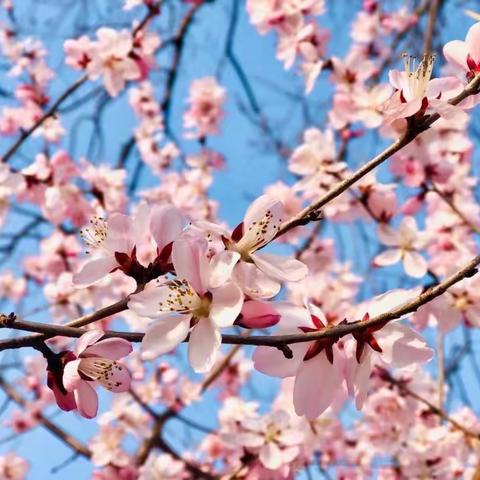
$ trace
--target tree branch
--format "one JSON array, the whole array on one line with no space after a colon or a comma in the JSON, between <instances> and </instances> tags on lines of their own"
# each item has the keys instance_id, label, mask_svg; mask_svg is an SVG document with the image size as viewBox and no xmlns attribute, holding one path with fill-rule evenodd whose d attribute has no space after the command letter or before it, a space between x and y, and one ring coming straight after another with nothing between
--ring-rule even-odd
<instances>
[{"instance_id":1,"label":"tree branch","mask_svg":"<svg viewBox=\"0 0 480 480\"><path fill-rule=\"evenodd\" d=\"M382 152L361 167L349 177L340 182L320 198L305 208L299 213L282 224L276 236L278 237L295 227L305 224L318 219L319 213L321 208L344 192L350 187L389 158L411 142L441 117L437 114L427 116L423 120L411 122L404 134ZM457 105L462 101L471 95L478 93L480 85L480 75L477 75L465 88L461 93L449 101L450 105Z\"/></svg>"},{"instance_id":2,"label":"tree branch","mask_svg":"<svg viewBox=\"0 0 480 480\"><path fill-rule=\"evenodd\" d=\"M480 263L480 255L478 255L461 269L435 286L430 288L421 294L415 299L396 308L365 321L361 320L329 327L314 332L284 335L263 335L259 336L243 335L222 335L222 344L267 346L283 348L287 345L328 338L340 338L349 334L386 323L400 318L407 314L415 312L419 307L431 301L441 295L451 287L462 280L471 277L477 273L477 267ZM6 327L21 330L41 332L48 337L57 335L69 337L80 337L86 330L69 326L61 326L16 320ZM25 346L32 346L24 340L34 337L35 341L42 336L23 337L0 341L0 351ZM141 342L145 333L137 332L105 331L105 337L118 337L126 339L131 342Z\"/></svg>"}]
</instances>

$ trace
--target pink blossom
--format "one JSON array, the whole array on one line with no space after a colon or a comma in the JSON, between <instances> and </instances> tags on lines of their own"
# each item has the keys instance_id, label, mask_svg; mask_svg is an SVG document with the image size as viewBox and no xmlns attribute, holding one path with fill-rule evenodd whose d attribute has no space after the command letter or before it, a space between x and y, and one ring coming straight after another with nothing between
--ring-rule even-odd
<instances>
[{"instance_id":1,"label":"pink blossom","mask_svg":"<svg viewBox=\"0 0 480 480\"><path fill-rule=\"evenodd\" d=\"M461 122L467 116L461 107L449 104L448 100L460 93L463 89L462 83L455 77L440 78L431 80L434 60L433 56L424 56L417 66L415 57L404 55L405 73L394 70L389 72L390 83L396 90L392 97L386 103L384 108L385 122L390 123L398 119L403 119L413 116L419 112L424 113L429 110L437 113L442 117L448 120Z\"/></svg>"},{"instance_id":2,"label":"pink blossom","mask_svg":"<svg viewBox=\"0 0 480 480\"><path fill-rule=\"evenodd\" d=\"M164 453L151 453L141 469L139 480L154 480L158 479L167 480L177 480L185 477L184 463L175 459L169 455Z\"/></svg>"},{"instance_id":3,"label":"pink blossom","mask_svg":"<svg viewBox=\"0 0 480 480\"><path fill-rule=\"evenodd\" d=\"M11 271L4 271L0 276L0 298L5 299L9 299L17 303L26 294L27 288L27 283L24 277L15 277Z\"/></svg>"},{"instance_id":4,"label":"pink blossom","mask_svg":"<svg viewBox=\"0 0 480 480\"><path fill-rule=\"evenodd\" d=\"M105 388L113 392L124 392L129 390L131 378L127 368L115 361L128 355L132 350L131 344L126 340L119 338L109 338L100 340L105 333L101 330L89 330L78 339L74 356L65 363L63 378L63 384L67 392L73 392L75 399L76 407L81 415L87 418L95 418L98 408L98 398L92 383L97 382Z\"/></svg>"},{"instance_id":5,"label":"pink blossom","mask_svg":"<svg viewBox=\"0 0 480 480\"><path fill-rule=\"evenodd\" d=\"M268 186L265 190L265 194L273 198L277 198L284 206L284 210L285 218L288 219L299 213L302 208L302 201L296 193L295 188L287 185L280 181ZM297 228L283 234L278 240L295 244L304 231L302 228Z\"/></svg>"},{"instance_id":6,"label":"pink blossom","mask_svg":"<svg viewBox=\"0 0 480 480\"><path fill-rule=\"evenodd\" d=\"M23 458L18 456L14 453L9 452L2 456L0 456L0 477L5 479L12 480L25 480L27 477L27 473L30 467L27 461Z\"/></svg>"},{"instance_id":7,"label":"pink blossom","mask_svg":"<svg viewBox=\"0 0 480 480\"><path fill-rule=\"evenodd\" d=\"M468 30L465 41L455 40L448 42L443 48L443 52L447 60L448 61L459 67L467 73L468 80L472 78L480 72L480 50L479 46L480 40L480 23L477 23Z\"/></svg>"},{"instance_id":8,"label":"pink blossom","mask_svg":"<svg viewBox=\"0 0 480 480\"><path fill-rule=\"evenodd\" d=\"M235 255L230 253L221 257L214 256L210 261L207 257L207 242L201 237L189 234L177 239L173 244L172 259L177 278L157 287L147 288L142 292L131 296L128 307L139 315L157 319L148 329L142 342L142 354L145 359L152 359L170 351L189 336L188 353L190 364L196 372L208 372L213 365L221 342L220 329L231 326L241 311L243 300L243 294L239 287L228 278L233 268Z\"/></svg>"},{"instance_id":9,"label":"pink blossom","mask_svg":"<svg viewBox=\"0 0 480 480\"><path fill-rule=\"evenodd\" d=\"M102 76L105 88L112 97L117 96L124 88L127 81L139 79L141 75L141 71L137 63L131 56L134 45L131 33L126 30L118 31L105 27L101 27L96 31L97 40L93 41L84 36L76 40L69 40L65 41L66 62L75 68L85 70L90 79L94 80Z\"/></svg>"},{"instance_id":10,"label":"pink blossom","mask_svg":"<svg viewBox=\"0 0 480 480\"><path fill-rule=\"evenodd\" d=\"M82 36L77 39L67 39L64 44L64 49L66 57L65 60L66 64L75 69L86 69L94 57L98 54L98 45L86 36Z\"/></svg>"},{"instance_id":11,"label":"pink blossom","mask_svg":"<svg viewBox=\"0 0 480 480\"><path fill-rule=\"evenodd\" d=\"M184 113L184 128L187 130L194 129L185 135L190 138L200 138L218 134L220 122L224 114L223 109L223 105L226 99L226 92L224 88L219 85L215 78L211 77L206 77L192 81L190 88L190 93L187 101L190 105L189 109Z\"/></svg>"},{"instance_id":12,"label":"pink blossom","mask_svg":"<svg viewBox=\"0 0 480 480\"><path fill-rule=\"evenodd\" d=\"M80 271L73 278L74 283L79 286L87 286L96 282L110 273L118 269L138 280L148 280L149 274L155 278L169 270L169 263L171 244L182 230L183 218L175 208L167 205L160 206L151 211L149 205L142 203L133 217L117 213L112 214L106 221L99 217L93 219L90 226L81 231L84 241L91 250L88 252L93 258L85 263ZM137 257L137 252L149 239L149 232L155 241L156 245L156 253L154 262L147 267L143 266Z\"/></svg>"},{"instance_id":13,"label":"pink blossom","mask_svg":"<svg viewBox=\"0 0 480 480\"><path fill-rule=\"evenodd\" d=\"M378 229L379 242L391 248L389 248L375 257L374 261L377 266L387 266L402 261L406 273L415 278L421 278L426 274L428 266L426 260L419 252L426 244L426 238L418 230L416 222L413 217L404 217L397 231L393 230L390 226L382 224Z\"/></svg>"},{"instance_id":14,"label":"pink blossom","mask_svg":"<svg viewBox=\"0 0 480 480\"><path fill-rule=\"evenodd\" d=\"M348 360L345 364L345 378L349 393L355 397L355 402L358 409L362 408L363 404L368 393L370 375L374 364L380 362L390 367L401 368L429 361L433 355L433 350L427 347L426 343L422 337L412 329L398 321L392 321L383 325L379 325L354 334L355 340L347 343L346 350ZM385 313L403 305L419 295L419 290L393 290L387 293L378 296L359 308L355 309L355 314L357 318L367 319Z\"/></svg>"},{"instance_id":15,"label":"pink blossom","mask_svg":"<svg viewBox=\"0 0 480 480\"><path fill-rule=\"evenodd\" d=\"M279 410L263 417L257 418L246 418L241 421L241 431L232 435L225 435L226 441L236 445L246 447L249 451L257 453L260 461L268 470L275 470L279 469L283 466L287 466L300 454L300 446L303 440L303 434L300 430L293 428L290 424L290 417L285 411Z\"/></svg>"},{"instance_id":16,"label":"pink blossom","mask_svg":"<svg viewBox=\"0 0 480 480\"><path fill-rule=\"evenodd\" d=\"M254 201L248 209L243 222L236 227L230 238L225 237L224 241L227 250L217 254L226 261L231 261L235 266L234 274L236 282L240 285L245 293L256 298L268 298L275 295L280 287L278 281L297 281L307 276L307 267L298 260L268 253L256 253L259 249L271 242L276 236L285 216L283 204L272 196L264 195Z\"/></svg>"},{"instance_id":17,"label":"pink blossom","mask_svg":"<svg viewBox=\"0 0 480 480\"><path fill-rule=\"evenodd\" d=\"M126 433L123 427L108 425L102 425L99 432L89 443L90 448L92 452L92 463L97 466L104 467L110 465L118 467L127 467L131 462L130 456L126 453L122 447L122 443Z\"/></svg>"},{"instance_id":18,"label":"pink blossom","mask_svg":"<svg viewBox=\"0 0 480 480\"><path fill-rule=\"evenodd\" d=\"M308 342L295 343L289 346L293 354L292 358L286 358L282 352L274 348L268 347L258 347L254 354L254 365L256 369L268 375L284 378L295 375L295 381L293 393L293 402L297 415L304 415L309 419L315 419L320 415L330 406L342 385L341 370L342 361L341 354L335 344L337 340L321 339ZM279 303L275 308L281 314L278 334L304 333L321 330L327 327L329 323L321 310L311 304L308 309L287 304Z\"/></svg>"}]
</instances>

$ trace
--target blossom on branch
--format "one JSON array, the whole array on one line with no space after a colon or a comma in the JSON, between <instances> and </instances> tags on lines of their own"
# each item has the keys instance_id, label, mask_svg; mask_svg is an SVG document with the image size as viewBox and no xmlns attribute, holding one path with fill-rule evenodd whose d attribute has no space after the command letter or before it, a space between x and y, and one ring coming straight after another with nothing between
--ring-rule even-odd
<instances>
[{"instance_id":1,"label":"blossom on branch","mask_svg":"<svg viewBox=\"0 0 480 480\"><path fill-rule=\"evenodd\" d=\"M142 292L131 296L128 307L139 315L157 320L146 331L142 344L143 357L150 360L172 350L189 336L188 351L189 361L195 372L208 372L212 367L221 343L220 329L231 326L241 311L244 297L241 290L230 278L236 255L231 252L226 256L207 258L207 241L201 237L188 233L174 241L172 251L172 260L176 275L176 279L147 288Z\"/></svg>"},{"instance_id":2,"label":"blossom on branch","mask_svg":"<svg viewBox=\"0 0 480 480\"><path fill-rule=\"evenodd\" d=\"M407 275L417 278L421 278L426 274L428 267L427 260L418 252L426 246L426 237L418 231L416 220L412 217L405 217L402 221L397 231L393 230L389 225L381 224L378 228L378 236L381 243L391 248L389 248L375 257L374 264L378 266L386 266L395 264L401 261Z\"/></svg>"},{"instance_id":3,"label":"blossom on branch","mask_svg":"<svg viewBox=\"0 0 480 480\"><path fill-rule=\"evenodd\" d=\"M462 83L456 77L448 77L431 79L435 57L431 55L424 55L418 63L416 57L405 54L404 59L405 71L391 70L389 74L390 83L396 90L392 97L384 104L385 123L391 123L399 119L405 119L418 114L422 116L427 112L433 111L447 120L462 122L466 117L466 112L459 106L449 104L447 101L459 94L463 89Z\"/></svg>"}]
</instances>

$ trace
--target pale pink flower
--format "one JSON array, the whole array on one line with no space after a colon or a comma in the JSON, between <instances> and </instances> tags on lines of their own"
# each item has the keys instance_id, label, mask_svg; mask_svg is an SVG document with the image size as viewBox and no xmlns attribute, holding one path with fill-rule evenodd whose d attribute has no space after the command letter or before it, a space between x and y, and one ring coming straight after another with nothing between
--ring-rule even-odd
<instances>
[{"instance_id":1,"label":"pale pink flower","mask_svg":"<svg viewBox=\"0 0 480 480\"><path fill-rule=\"evenodd\" d=\"M66 41L64 47L67 56L65 61L74 68L85 70L90 79L94 80L102 76L105 88L112 97L117 96L124 88L127 81L141 78L142 73L138 64L131 55L134 45L132 34L127 30L118 31L105 27L101 27L96 32L97 40L93 41L84 36L76 40L72 39Z\"/></svg>"},{"instance_id":2,"label":"pale pink flower","mask_svg":"<svg viewBox=\"0 0 480 480\"><path fill-rule=\"evenodd\" d=\"M418 16L414 13L413 14L407 6L403 6L397 10L394 10L387 13L386 12L382 12L383 15L381 21L383 28L388 32L403 32L412 26L416 24L418 20Z\"/></svg>"},{"instance_id":3,"label":"pale pink flower","mask_svg":"<svg viewBox=\"0 0 480 480\"><path fill-rule=\"evenodd\" d=\"M176 460L168 454L162 453L151 453L141 469L140 475L138 480L177 480L185 477L185 472L184 463L178 460Z\"/></svg>"},{"instance_id":4,"label":"pale pink flower","mask_svg":"<svg viewBox=\"0 0 480 480\"><path fill-rule=\"evenodd\" d=\"M294 188L285 184L281 181L270 184L265 190L265 194L269 196L277 199L283 204L284 208L285 219L288 219L299 213L302 208L302 200L296 193ZM297 228L287 232L278 239L281 242L297 243L299 239L304 232L304 228Z\"/></svg>"},{"instance_id":5,"label":"pale pink flower","mask_svg":"<svg viewBox=\"0 0 480 480\"><path fill-rule=\"evenodd\" d=\"M85 159L81 159L80 164L80 176L90 183L97 205L108 212L116 212L123 211L127 202L125 191L125 182L127 175L126 169L115 169L105 164L95 165L89 162Z\"/></svg>"},{"instance_id":6,"label":"pale pink flower","mask_svg":"<svg viewBox=\"0 0 480 480\"><path fill-rule=\"evenodd\" d=\"M304 131L303 136L303 143L294 150L289 161L289 170L294 173L302 176L312 174L321 169L331 165L335 163L336 151L334 135L333 130L327 130L324 132L316 128L309 128ZM336 162L344 168L345 164L341 162Z\"/></svg>"},{"instance_id":7,"label":"pale pink flower","mask_svg":"<svg viewBox=\"0 0 480 480\"><path fill-rule=\"evenodd\" d=\"M7 480L25 480L27 477L27 473L30 467L27 461L23 458L18 456L14 453L9 452L2 456L0 456L0 478Z\"/></svg>"},{"instance_id":8,"label":"pale pink flower","mask_svg":"<svg viewBox=\"0 0 480 480\"><path fill-rule=\"evenodd\" d=\"M64 44L65 59L65 63L73 68L82 70L86 69L93 59L98 53L98 45L86 36L82 36L76 39L67 39Z\"/></svg>"},{"instance_id":9,"label":"pale pink flower","mask_svg":"<svg viewBox=\"0 0 480 480\"><path fill-rule=\"evenodd\" d=\"M360 121L368 128L377 128L383 123L383 106L390 97L392 93L391 85L379 84L370 89L362 88L357 88L352 93L353 101L355 110L353 114L355 120Z\"/></svg>"},{"instance_id":10,"label":"pale pink flower","mask_svg":"<svg viewBox=\"0 0 480 480\"><path fill-rule=\"evenodd\" d=\"M27 283L25 278L21 277L15 277L11 271L4 271L0 276L0 299L8 299L12 301L17 302L26 294L27 288Z\"/></svg>"},{"instance_id":11,"label":"pale pink flower","mask_svg":"<svg viewBox=\"0 0 480 480\"><path fill-rule=\"evenodd\" d=\"M279 410L259 418L246 418L241 421L241 430L237 433L224 435L226 441L235 445L245 447L250 451L256 453L261 463L269 470L276 470L284 466L288 466L300 453L300 447L304 439L304 435L302 431L292 426L289 413Z\"/></svg>"},{"instance_id":12,"label":"pale pink flower","mask_svg":"<svg viewBox=\"0 0 480 480\"><path fill-rule=\"evenodd\" d=\"M333 402L343 383L341 371L343 362L341 353L335 344L337 339L322 339L313 341L296 343L288 345L293 354L293 358L288 358L278 349L262 346L256 349L253 357L255 368L261 372L273 376L283 378L295 376L295 382L293 392L293 402L297 415L304 415L309 419L315 419L325 411ZM274 306L281 316L278 334L306 333L325 329L329 324L322 311L313 305L309 305L309 309L281 302Z\"/></svg>"},{"instance_id":13,"label":"pale pink flower","mask_svg":"<svg viewBox=\"0 0 480 480\"><path fill-rule=\"evenodd\" d=\"M121 446L125 436L125 432L124 427L108 425L102 425L98 434L93 437L89 442L89 446L92 452L92 463L97 466L102 466L113 465L119 467L124 467L131 463L131 459Z\"/></svg>"},{"instance_id":14,"label":"pale pink flower","mask_svg":"<svg viewBox=\"0 0 480 480\"><path fill-rule=\"evenodd\" d=\"M93 56L92 61L88 64L87 69L89 76L93 79L97 78L102 75L105 88L112 97L117 96L124 88L127 81L141 78L141 72L137 63L130 55L133 48L133 41L131 33L127 30L123 30L119 32L109 28L103 27L96 31L97 39L97 55Z\"/></svg>"},{"instance_id":15,"label":"pale pink flower","mask_svg":"<svg viewBox=\"0 0 480 480\"><path fill-rule=\"evenodd\" d=\"M201 138L206 136L218 134L220 122L224 115L223 106L226 99L226 92L224 88L220 86L214 77L206 77L192 81L190 88L190 92L187 101L190 105L189 109L184 114L184 128L187 130L194 129L185 135L189 138Z\"/></svg>"},{"instance_id":16,"label":"pale pink flower","mask_svg":"<svg viewBox=\"0 0 480 480\"><path fill-rule=\"evenodd\" d=\"M368 208L378 222L388 222L396 212L398 206L395 192L396 186L395 184L384 184L380 183L376 180L376 176L374 172L366 175L358 182L358 187L367 204Z\"/></svg>"},{"instance_id":17,"label":"pale pink flower","mask_svg":"<svg viewBox=\"0 0 480 480\"><path fill-rule=\"evenodd\" d=\"M23 175L12 172L7 164L3 163L0 166L0 225L3 224L8 212L9 204L9 198L13 195L17 194L25 188L25 183Z\"/></svg>"},{"instance_id":18,"label":"pale pink flower","mask_svg":"<svg viewBox=\"0 0 480 480\"><path fill-rule=\"evenodd\" d=\"M368 44L374 43L377 39L381 37L382 29L380 13L377 9L373 12L361 11L357 16L351 27L351 37L356 42Z\"/></svg>"},{"instance_id":19,"label":"pale pink flower","mask_svg":"<svg viewBox=\"0 0 480 480\"><path fill-rule=\"evenodd\" d=\"M468 326L480 327L480 295L479 291L480 281L478 277L474 277L466 279L451 287L448 291L419 308L415 314L415 323L418 328L424 328L427 326L437 326L440 332L447 333L454 328L463 322Z\"/></svg>"},{"instance_id":20,"label":"pale pink flower","mask_svg":"<svg viewBox=\"0 0 480 480\"><path fill-rule=\"evenodd\" d=\"M363 87L366 80L372 76L376 70L375 64L369 58L365 48L353 46L346 57L343 60L335 56L331 57L332 67L332 71L331 80L340 91L347 92L354 90L358 87Z\"/></svg>"},{"instance_id":21,"label":"pale pink flower","mask_svg":"<svg viewBox=\"0 0 480 480\"><path fill-rule=\"evenodd\" d=\"M316 128L310 128L304 131L303 138L303 143L294 150L290 158L289 165L289 170L302 177L294 186L294 190L303 192L307 198L316 197L328 190L331 186L339 181L346 172L347 166L345 162L337 160L334 134L332 130L327 130L323 132Z\"/></svg>"},{"instance_id":22,"label":"pale pink flower","mask_svg":"<svg viewBox=\"0 0 480 480\"><path fill-rule=\"evenodd\" d=\"M426 259L418 252L427 245L425 235L419 232L417 226L415 219L412 217L404 217L397 231L393 230L389 225L381 224L378 228L378 237L381 243L391 248L389 248L375 257L374 262L377 266L388 266L402 261L406 274L415 278L421 278L426 274L428 266Z\"/></svg>"},{"instance_id":23,"label":"pale pink flower","mask_svg":"<svg viewBox=\"0 0 480 480\"><path fill-rule=\"evenodd\" d=\"M468 31L465 41L455 40L448 42L443 48L443 52L447 60L448 61L459 67L467 73L468 80L472 78L480 72L480 22L472 26Z\"/></svg>"},{"instance_id":24,"label":"pale pink flower","mask_svg":"<svg viewBox=\"0 0 480 480\"><path fill-rule=\"evenodd\" d=\"M404 55L405 71L391 70L389 74L390 83L396 90L392 97L385 104L384 108L385 122L390 123L398 119L403 119L413 116L419 112L423 113L430 111L438 113L442 118L456 122L461 122L468 116L461 107L449 104L448 100L460 93L464 89L461 81L454 77L439 78L431 80L434 60L434 56L426 54L417 65L415 57Z\"/></svg>"},{"instance_id":25,"label":"pale pink flower","mask_svg":"<svg viewBox=\"0 0 480 480\"><path fill-rule=\"evenodd\" d=\"M280 288L278 281L298 281L305 277L308 272L307 267L300 260L269 253L257 253L258 250L273 241L285 217L284 205L272 196L264 195L255 200L250 206L245 214L244 221L236 227L229 239L225 234L224 242L227 250L216 254L221 258L225 258L225 262L232 262L235 267L234 274L235 280L248 296L268 298L274 296Z\"/></svg>"},{"instance_id":26,"label":"pale pink flower","mask_svg":"<svg viewBox=\"0 0 480 480\"><path fill-rule=\"evenodd\" d=\"M349 394L354 396L357 409L361 409L368 393L370 375L374 364L379 362L389 367L402 368L420 363L428 362L433 357L433 350L429 348L423 338L411 328L398 321L390 321L390 322L362 330L354 334L355 341L349 339L346 345L346 352L348 360L345 364L345 377ZM366 319L385 313L401 306L417 297L419 293L418 289L410 291L404 290L393 290L382 295L377 296L367 303L355 309L352 313L358 318Z\"/></svg>"},{"instance_id":27,"label":"pale pink flower","mask_svg":"<svg viewBox=\"0 0 480 480\"><path fill-rule=\"evenodd\" d=\"M289 35L281 36L278 44L277 53L277 58L284 62L285 69L290 69L299 54L302 58L301 69L305 77L306 93L310 93L313 89L315 82L323 67L327 41L329 38L329 31L320 28L314 21L310 21L300 29Z\"/></svg>"},{"instance_id":28,"label":"pale pink flower","mask_svg":"<svg viewBox=\"0 0 480 480\"><path fill-rule=\"evenodd\" d=\"M77 342L74 357L65 364L63 376L63 384L67 392L73 392L77 408L80 414L86 418L92 418L96 416L98 408L98 399L97 394L92 384L98 383L108 390L118 393L129 391L131 378L127 368L116 361L128 355L132 350L131 344L126 340L119 338L109 338L100 340L104 335L103 330L90 330L81 336Z\"/></svg>"},{"instance_id":29,"label":"pale pink flower","mask_svg":"<svg viewBox=\"0 0 480 480\"><path fill-rule=\"evenodd\" d=\"M148 205L142 203L133 217L117 213L112 214L106 221L99 217L93 219L90 226L83 229L81 234L85 242L90 249L89 253L93 258L85 263L80 271L74 275L73 280L76 285L83 286L91 285L117 269L138 280L143 276L147 275L146 281L151 273L154 278L169 271L169 263L171 244L180 233L183 226L183 219L180 213L175 208L168 205L163 205L151 210ZM154 263L145 267L137 257L137 253L144 243L149 241L149 232L155 241L157 247Z\"/></svg>"},{"instance_id":30,"label":"pale pink flower","mask_svg":"<svg viewBox=\"0 0 480 480\"><path fill-rule=\"evenodd\" d=\"M172 259L177 278L157 287L148 288L141 292L131 296L128 306L138 314L156 320L147 330L142 343L143 358L152 359L170 351L185 340L189 334L188 354L190 364L196 372L207 372L212 367L221 343L220 329L231 326L240 313L243 302L243 293L237 285L229 280L234 265L232 261L234 254L230 253L221 257L214 256L210 261L207 257L208 244L202 237L187 234L173 242Z\"/></svg>"}]
</instances>

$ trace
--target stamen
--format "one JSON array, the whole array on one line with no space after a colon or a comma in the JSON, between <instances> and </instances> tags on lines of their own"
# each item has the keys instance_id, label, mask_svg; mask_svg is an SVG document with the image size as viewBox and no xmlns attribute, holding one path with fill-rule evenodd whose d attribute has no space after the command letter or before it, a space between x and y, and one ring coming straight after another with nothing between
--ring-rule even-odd
<instances>
[{"instance_id":1,"label":"stamen","mask_svg":"<svg viewBox=\"0 0 480 480\"><path fill-rule=\"evenodd\" d=\"M112 360L99 357L83 358L79 366L79 372L90 379L98 382L108 390L111 390L115 387L119 387L122 383L117 380L113 380L113 378L117 372L122 371L125 367Z\"/></svg>"},{"instance_id":2,"label":"stamen","mask_svg":"<svg viewBox=\"0 0 480 480\"><path fill-rule=\"evenodd\" d=\"M80 235L85 243L90 249L86 251L86 254L89 254L93 248L93 250L101 248L104 244L107 238L107 225L106 220L100 217L96 216L90 220L90 226L80 230Z\"/></svg>"},{"instance_id":3,"label":"stamen","mask_svg":"<svg viewBox=\"0 0 480 480\"><path fill-rule=\"evenodd\" d=\"M173 312L189 313L194 311L198 307L201 302L199 297L187 280L174 280L168 283L167 287L170 291L166 300L162 302L159 302L159 310L162 312Z\"/></svg>"},{"instance_id":4,"label":"stamen","mask_svg":"<svg viewBox=\"0 0 480 480\"><path fill-rule=\"evenodd\" d=\"M259 221L255 221L250 224L247 231L242 238L249 238L249 244L248 246L251 253L264 245L274 237L280 228L283 219L278 219L278 223L271 225L274 220L271 210L267 210L264 215ZM248 234L253 232L254 238L250 240L250 236ZM271 228L274 233L268 233Z\"/></svg>"},{"instance_id":5,"label":"stamen","mask_svg":"<svg viewBox=\"0 0 480 480\"><path fill-rule=\"evenodd\" d=\"M417 64L418 60L417 57L406 54L403 54L404 65L411 96L414 99L422 99L424 98L427 86L432 74L435 58L435 54L424 54L421 61Z\"/></svg>"}]
</instances>

